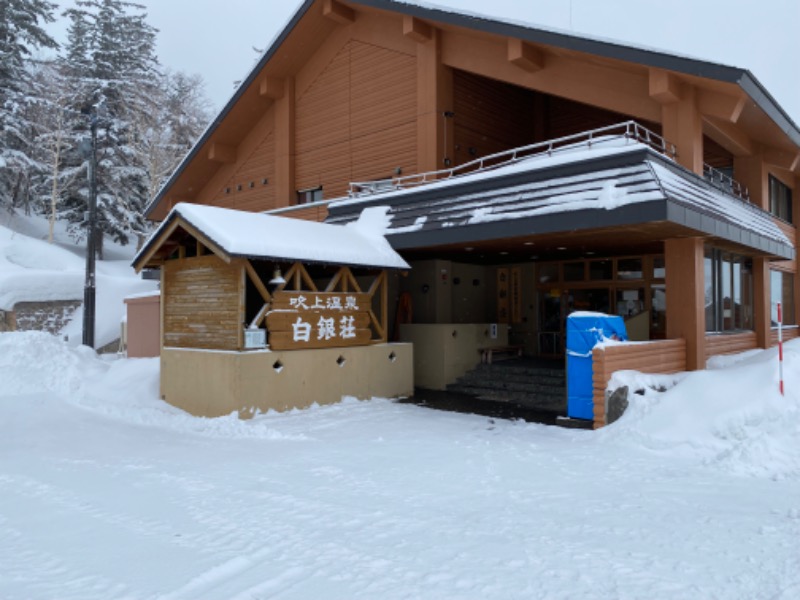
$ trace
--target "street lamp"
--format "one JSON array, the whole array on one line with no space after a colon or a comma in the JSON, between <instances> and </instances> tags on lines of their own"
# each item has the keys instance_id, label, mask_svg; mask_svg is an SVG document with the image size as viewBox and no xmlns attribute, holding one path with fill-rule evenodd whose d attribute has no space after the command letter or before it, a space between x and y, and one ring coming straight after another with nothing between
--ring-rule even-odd
<instances>
[{"instance_id":1,"label":"street lamp","mask_svg":"<svg viewBox=\"0 0 800 600\"><path fill-rule=\"evenodd\" d=\"M96 266L95 262L96 246L97 194L96 170L97 164L97 111L96 106L92 105L86 107L81 111L89 117L91 137L89 143L81 142L81 154L88 160L89 198L87 245L85 275L82 344L94 348L95 334L96 300Z\"/></svg>"}]
</instances>

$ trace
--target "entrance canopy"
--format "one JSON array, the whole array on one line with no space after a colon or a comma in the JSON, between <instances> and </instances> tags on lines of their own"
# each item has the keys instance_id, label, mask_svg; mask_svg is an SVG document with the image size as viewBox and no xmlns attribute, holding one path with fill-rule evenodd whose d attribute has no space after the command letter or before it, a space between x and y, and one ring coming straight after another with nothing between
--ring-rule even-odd
<instances>
[{"instance_id":1,"label":"entrance canopy","mask_svg":"<svg viewBox=\"0 0 800 600\"><path fill-rule=\"evenodd\" d=\"M180 203L174 207L165 220L149 239L134 259L133 264L136 270L159 267L178 250L187 238L194 238L228 264L234 258L256 259L385 269L410 269L409 265L394 251L383 236L385 224L385 208L366 209L361 218L354 220L347 226L327 224L208 206Z\"/></svg>"},{"instance_id":2,"label":"entrance canopy","mask_svg":"<svg viewBox=\"0 0 800 600\"><path fill-rule=\"evenodd\" d=\"M472 245L493 240L608 230L618 239L625 239L628 230L653 241L688 236L709 237L758 255L793 260L795 248L769 213L725 191L683 168L649 145L622 135L553 150L548 148L533 157L511 160L498 167L401 189L358 196L329 204L328 223L347 223L355 220L365 206L391 205L387 215L391 221L386 233L393 247L402 250L459 245Z\"/></svg>"}]
</instances>

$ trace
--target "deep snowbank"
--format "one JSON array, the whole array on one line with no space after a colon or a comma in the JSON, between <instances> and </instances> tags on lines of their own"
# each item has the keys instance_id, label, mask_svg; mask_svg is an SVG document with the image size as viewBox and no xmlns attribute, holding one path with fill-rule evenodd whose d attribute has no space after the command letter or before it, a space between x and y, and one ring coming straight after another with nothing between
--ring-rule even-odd
<instances>
[{"instance_id":1,"label":"deep snowbank","mask_svg":"<svg viewBox=\"0 0 800 600\"><path fill-rule=\"evenodd\" d=\"M77 243L68 236L65 223L56 223L53 244L47 242L48 224L46 218L3 211L0 215L0 310L9 310L18 302L40 302L62 300L83 300L85 272L85 244ZM156 288L156 282L140 280L129 264L134 249L106 242L104 252L106 260L96 262L96 306L95 345L99 348L117 339L120 334L120 323L125 310L123 299L132 294L151 291ZM74 347L82 340L82 308L79 308L61 333L68 338Z\"/></svg>"},{"instance_id":2,"label":"deep snowbank","mask_svg":"<svg viewBox=\"0 0 800 600\"><path fill-rule=\"evenodd\" d=\"M655 450L697 457L710 466L744 474L777 477L800 477L800 338L784 345L784 365L785 397L779 394L777 349L750 351L734 357L718 357L711 362L712 369L684 374L676 378L680 381L664 393L648 389L644 396L632 394L627 412L621 419L604 430L600 436L612 439L627 437ZM641 382L649 378L657 383L666 383L669 377L652 377L630 372L621 372L615 375L615 385Z\"/></svg>"},{"instance_id":3,"label":"deep snowbank","mask_svg":"<svg viewBox=\"0 0 800 600\"><path fill-rule=\"evenodd\" d=\"M219 438L246 439L305 439L305 436L283 434L266 421L257 419L247 421L239 420L237 413L214 419L196 418L161 400L159 394L159 359L104 359L85 346L71 347L54 336L39 332L0 333L0 397L22 396L46 393L52 395L52 402L66 402L129 424L149 426Z\"/></svg>"}]
</instances>

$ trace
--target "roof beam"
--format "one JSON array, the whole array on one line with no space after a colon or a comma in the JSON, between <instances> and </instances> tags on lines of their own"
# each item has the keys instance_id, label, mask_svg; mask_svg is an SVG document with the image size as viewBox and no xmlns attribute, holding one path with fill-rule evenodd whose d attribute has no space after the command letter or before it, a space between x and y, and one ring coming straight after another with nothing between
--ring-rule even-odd
<instances>
[{"instance_id":1,"label":"roof beam","mask_svg":"<svg viewBox=\"0 0 800 600\"><path fill-rule=\"evenodd\" d=\"M545 58L543 52L529 43L519 39L513 38L509 38L507 44L507 55L508 61L520 68L530 72L535 72L544 68L545 64Z\"/></svg>"},{"instance_id":2,"label":"roof beam","mask_svg":"<svg viewBox=\"0 0 800 600\"><path fill-rule=\"evenodd\" d=\"M272 100L276 100L283 97L285 88L284 85L284 81L281 79L269 77L264 77L261 81L259 87L259 93L261 97Z\"/></svg>"},{"instance_id":3,"label":"roof beam","mask_svg":"<svg viewBox=\"0 0 800 600\"><path fill-rule=\"evenodd\" d=\"M704 118L704 132L712 139L735 156L748 156L753 154L756 150L751 140L741 129L726 121L720 121L716 119Z\"/></svg>"},{"instance_id":4,"label":"roof beam","mask_svg":"<svg viewBox=\"0 0 800 600\"><path fill-rule=\"evenodd\" d=\"M208 152L208 160L225 164L231 164L236 162L236 147L215 142L210 145Z\"/></svg>"},{"instance_id":5,"label":"roof beam","mask_svg":"<svg viewBox=\"0 0 800 600\"><path fill-rule=\"evenodd\" d=\"M698 90L697 104L700 111L703 116L712 117L735 124L737 123L746 104L746 98L744 95L740 96L734 96L713 92L706 90Z\"/></svg>"},{"instance_id":6,"label":"roof beam","mask_svg":"<svg viewBox=\"0 0 800 600\"><path fill-rule=\"evenodd\" d=\"M765 148L763 154L763 159L765 163L771 166L792 171L796 171L800 166L800 152L782 150L775 148Z\"/></svg>"},{"instance_id":7,"label":"roof beam","mask_svg":"<svg viewBox=\"0 0 800 600\"><path fill-rule=\"evenodd\" d=\"M673 74L661 69L649 68L649 96L661 104L669 104L677 102L681 100L683 96L683 85L679 78Z\"/></svg>"},{"instance_id":8,"label":"roof beam","mask_svg":"<svg viewBox=\"0 0 800 600\"><path fill-rule=\"evenodd\" d=\"M336 0L324 0L322 10L324 16L342 25L347 25L352 24L355 20L355 11L349 7Z\"/></svg>"},{"instance_id":9,"label":"roof beam","mask_svg":"<svg viewBox=\"0 0 800 600\"><path fill-rule=\"evenodd\" d=\"M406 14L403 18L403 35L419 43L425 43L429 41L433 38L433 27L421 20Z\"/></svg>"}]
</instances>

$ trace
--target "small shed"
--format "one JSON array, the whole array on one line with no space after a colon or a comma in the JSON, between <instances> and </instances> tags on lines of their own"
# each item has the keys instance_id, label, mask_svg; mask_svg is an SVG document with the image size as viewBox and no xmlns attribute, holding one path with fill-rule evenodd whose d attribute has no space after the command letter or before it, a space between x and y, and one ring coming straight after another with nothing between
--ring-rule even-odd
<instances>
[{"instance_id":1,"label":"small shed","mask_svg":"<svg viewBox=\"0 0 800 600\"><path fill-rule=\"evenodd\" d=\"M177 204L133 260L135 269L161 268L161 396L168 402L200 416L217 416L237 411L243 416L270 409L283 410L339 401L341 397L404 396L413 393L413 357L411 344L388 344L388 269L408 270L409 266L383 238L381 224L385 209L372 209L359 221L346 227L200 205Z\"/></svg>"}]
</instances>

